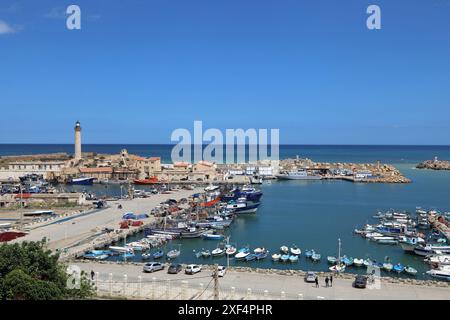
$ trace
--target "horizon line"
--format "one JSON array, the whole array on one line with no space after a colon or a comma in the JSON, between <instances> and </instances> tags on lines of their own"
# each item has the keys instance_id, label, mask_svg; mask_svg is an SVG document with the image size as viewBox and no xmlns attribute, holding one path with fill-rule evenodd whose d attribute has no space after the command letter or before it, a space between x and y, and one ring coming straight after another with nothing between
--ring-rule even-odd
<instances>
[{"instance_id":1,"label":"horizon line","mask_svg":"<svg viewBox=\"0 0 450 320\"><path fill-rule=\"evenodd\" d=\"M327 143L319 144L297 143L280 143L279 146L403 146L432 147L450 147L450 144L447 145L443 144L331 144ZM174 146L179 145L176 143L84 143L81 145L109 145L113 146L122 145L146 146L150 145L165 146ZM74 145L74 143L0 143L0 145ZM210 145L209 142L201 145L204 146ZM193 147L199 144L191 144ZM235 146L239 146L243 144L235 144ZM250 144L244 144L245 147ZM271 146L271 144L267 144L267 146ZM227 146L224 143L223 146Z\"/></svg>"}]
</instances>

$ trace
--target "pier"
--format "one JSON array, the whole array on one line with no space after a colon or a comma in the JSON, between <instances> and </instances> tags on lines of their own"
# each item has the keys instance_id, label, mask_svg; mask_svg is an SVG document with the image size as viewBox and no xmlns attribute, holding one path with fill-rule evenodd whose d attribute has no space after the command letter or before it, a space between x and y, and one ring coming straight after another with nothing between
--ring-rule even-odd
<instances>
[{"instance_id":1,"label":"pier","mask_svg":"<svg viewBox=\"0 0 450 320\"><path fill-rule=\"evenodd\" d=\"M143 225L138 227L131 227L128 229L119 229L119 225L125 212L144 213L150 214L151 210L165 200L186 198L203 190L198 188L193 190L181 190L168 194L157 194L147 198L138 198L131 200L119 200L111 202L107 208L87 213L86 212L75 214L69 217L65 216L57 217L53 219L27 226L30 231L28 235L14 240L14 242L31 241L39 241L45 238L48 240L48 248L54 251L60 252L60 259L64 260L80 256L86 251L106 246L113 243L118 242L125 238L141 231L156 219L152 216L143 220ZM111 232L105 232L106 229L115 230ZM118 207L119 204L123 206L120 210Z\"/></svg>"}]
</instances>

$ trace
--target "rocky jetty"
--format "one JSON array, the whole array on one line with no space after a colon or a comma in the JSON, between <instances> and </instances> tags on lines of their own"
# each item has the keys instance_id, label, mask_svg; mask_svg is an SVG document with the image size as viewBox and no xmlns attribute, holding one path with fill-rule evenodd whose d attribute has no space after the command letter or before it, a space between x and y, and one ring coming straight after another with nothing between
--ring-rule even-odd
<instances>
[{"instance_id":1,"label":"rocky jetty","mask_svg":"<svg viewBox=\"0 0 450 320\"><path fill-rule=\"evenodd\" d=\"M433 159L435 160L427 160L417 165L416 168L421 169L441 170L450 170L450 161L448 161Z\"/></svg>"}]
</instances>

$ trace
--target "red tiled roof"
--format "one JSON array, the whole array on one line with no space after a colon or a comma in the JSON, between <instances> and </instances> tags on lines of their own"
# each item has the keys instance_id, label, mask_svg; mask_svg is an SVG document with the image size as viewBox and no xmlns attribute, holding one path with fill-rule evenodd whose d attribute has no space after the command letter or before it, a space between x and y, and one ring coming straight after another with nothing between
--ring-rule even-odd
<instances>
[{"instance_id":1,"label":"red tiled roof","mask_svg":"<svg viewBox=\"0 0 450 320\"><path fill-rule=\"evenodd\" d=\"M160 160L160 157L150 157L149 160L152 161L156 161Z\"/></svg>"},{"instance_id":2,"label":"red tiled roof","mask_svg":"<svg viewBox=\"0 0 450 320\"><path fill-rule=\"evenodd\" d=\"M189 163L185 162L175 162L174 165L174 167L188 167L189 165Z\"/></svg>"},{"instance_id":3,"label":"red tiled roof","mask_svg":"<svg viewBox=\"0 0 450 320\"><path fill-rule=\"evenodd\" d=\"M101 167L97 168L79 168L80 173L112 173L113 171L111 167Z\"/></svg>"}]
</instances>

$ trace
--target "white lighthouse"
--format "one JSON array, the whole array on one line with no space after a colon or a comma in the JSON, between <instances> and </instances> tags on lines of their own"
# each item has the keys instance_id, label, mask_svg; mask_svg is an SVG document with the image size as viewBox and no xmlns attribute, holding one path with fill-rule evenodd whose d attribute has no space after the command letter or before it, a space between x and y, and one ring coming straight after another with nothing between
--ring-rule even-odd
<instances>
[{"instance_id":1,"label":"white lighthouse","mask_svg":"<svg viewBox=\"0 0 450 320\"><path fill-rule=\"evenodd\" d=\"M82 156L81 151L81 128L80 123L81 122L77 121L74 128L75 132L75 155L74 157L76 161L77 161L81 160Z\"/></svg>"}]
</instances>

